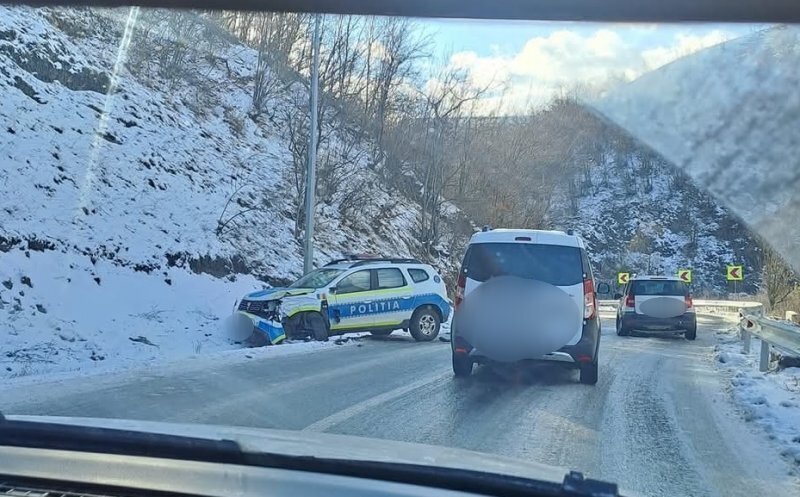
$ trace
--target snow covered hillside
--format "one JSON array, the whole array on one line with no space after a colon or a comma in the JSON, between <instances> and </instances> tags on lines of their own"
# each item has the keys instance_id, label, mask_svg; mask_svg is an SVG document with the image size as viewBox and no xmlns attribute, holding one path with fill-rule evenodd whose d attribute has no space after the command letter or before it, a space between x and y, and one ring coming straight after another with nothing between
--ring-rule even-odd
<instances>
[{"instance_id":1,"label":"snow covered hillside","mask_svg":"<svg viewBox=\"0 0 800 497\"><path fill-rule=\"evenodd\" d=\"M606 117L626 129L689 175L698 185L735 213L797 269L800 268L800 252L797 247L800 231L795 220L797 208L797 145L800 138L800 94L796 91L800 83L800 27L790 25L771 28L712 47L680 59L615 90L596 103L596 108Z\"/></svg>"},{"instance_id":2,"label":"snow covered hillside","mask_svg":"<svg viewBox=\"0 0 800 497\"><path fill-rule=\"evenodd\" d=\"M167 80L156 72L132 71L130 56L135 49L124 35L125 12L34 9L0 7L0 260L0 321L2 325L0 376L14 376L74 367L87 362L143 360L237 346L220 333L219 321L229 314L236 298L265 284L280 284L298 277L302 268L301 236L295 224L297 207L291 138L286 131L292 105L308 98L301 81L285 81L271 96L272 116L250 117L248 111L256 52L221 36L213 54L200 54L196 71L215 84L196 88L187 79ZM347 126L335 126L321 154L331 161L346 152L357 159L336 170L341 184L353 186L324 194L317 209L315 261L318 265L346 253L366 252L406 256L415 254L414 225L420 208L401 194L383 188L372 167L371 146Z\"/></svg>"},{"instance_id":3,"label":"snow covered hillside","mask_svg":"<svg viewBox=\"0 0 800 497\"><path fill-rule=\"evenodd\" d=\"M553 217L564 226L575 229L589 242L592 260L601 263L600 277L615 282L617 271L675 275L679 269L693 269L693 289L696 294L722 294L726 292L725 265L737 261L746 265L747 274L756 274L757 266L752 257L755 244L750 231L709 195L696 188L688 177L652 153L634 146L624 139L609 139L604 143L600 161L588 168L588 174L578 179L583 195L578 196L574 205L562 204ZM748 284L738 287L743 291L753 288L757 278L749 278Z\"/></svg>"}]
</instances>

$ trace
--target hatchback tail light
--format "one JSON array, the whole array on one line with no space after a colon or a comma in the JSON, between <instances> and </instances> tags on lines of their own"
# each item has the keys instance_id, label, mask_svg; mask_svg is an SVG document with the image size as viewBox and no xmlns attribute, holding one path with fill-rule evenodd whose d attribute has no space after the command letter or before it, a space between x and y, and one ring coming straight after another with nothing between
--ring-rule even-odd
<instances>
[{"instance_id":1,"label":"hatchback tail light","mask_svg":"<svg viewBox=\"0 0 800 497\"><path fill-rule=\"evenodd\" d=\"M687 294L685 297L685 304L687 309L689 309L693 308L693 300L691 296Z\"/></svg>"},{"instance_id":2,"label":"hatchback tail light","mask_svg":"<svg viewBox=\"0 0 800 497\"><path fill-rule=\"evenodd\" d=\"M585 279L583 284L584 292L584 319L594 319L596 312L596 295L594 289L594 285L593 280L589 279Z\"/></svg>"},{"instance_id":3,"label":"hatchback tail light","mask_svg":"<svg viewBox=\"0 0 800 497\"><path fill-rule=\"evenodd\" d=\"M457 309L463 301L465 292L466 278L464 274L460 273L458 277L457 284L455 292L454 301L454 307Z\"/></svg>"},{"instance_id":4,"label":"hatchback tail light","mask_svg":"<svg viewBox=\"0 0 800 497\"><path fill-rule=\"evenodd\" d=\"M634 308L635 306L635 299L634 295L630 294L626 296L625 303L625 307L628 308Z\"/></svg>"}]
</instances>

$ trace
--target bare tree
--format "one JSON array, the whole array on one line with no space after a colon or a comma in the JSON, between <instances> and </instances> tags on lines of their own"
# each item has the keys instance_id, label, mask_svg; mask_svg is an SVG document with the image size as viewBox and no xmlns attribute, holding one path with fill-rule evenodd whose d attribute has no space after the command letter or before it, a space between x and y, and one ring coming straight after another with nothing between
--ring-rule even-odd
<instances>
[{"instance_id":1,"label":"bare tree","mask_svg":"<svg viewBox=\"0 0 800 497\"><path fill-rule=\"evenodd\" d=\"M295 98L292 104L283 108L282 116L287 135L287 142L291 158L291 167L287 169L288 180L291 186L291 202L293 207L294 229L294 237L299 240L304 224L304 216L306 189L305 191L306 165L308 153L308 131L309 125L308 112L304 110L304 100L299 92L295 92Z\"/></svg>"},{"instance_id":2,"label":"bare tree","mask_svg":"<svg viewBox=\"0 0 800 497\"><path fill-rule=\"evenodd\" d=\"M266 101L273 95L285 87L284 79L292 52L301 41L305 34L304 30L307 26L308 16L300 14L263 12L258 14L248 25L250 30L248 34L257 50L257 60L254 77L252 104L253 111L256 115L263 111Z\"/></svg>"},{"instance_id":3,"label":"bare tree","mask_svg":"<svg viewBox=\"0 0 800 497\"><path fill-rule=\"evenodd\" d=\"M763 259L762 260L762 281L763 287L766 291L770 309L772 309L784 302L797 286L797 279L796 275L789 265L785 262L779 254L765 243L762 246Z\"/></svg>"}]
</instances>

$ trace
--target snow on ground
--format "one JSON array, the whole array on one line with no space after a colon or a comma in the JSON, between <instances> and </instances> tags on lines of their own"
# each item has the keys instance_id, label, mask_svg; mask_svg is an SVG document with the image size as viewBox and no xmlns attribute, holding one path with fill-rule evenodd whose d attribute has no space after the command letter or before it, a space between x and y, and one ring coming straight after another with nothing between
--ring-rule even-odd
<instances>
[{"instance_id":1,"label":"snow on ground","mask_svg":"<svg viewBox=\"0 0 800 497\"><path fill-rule=\"evenodd\" d=\"M3 255L0 267L0 311L5 316L0 377L25 376L49 371L90 369L96 365L109 364L123 366L242 347L225 336L221 324L230 313L236 299L261 284L249 276L241 276L232 281L172 268L157 274L145 274L98 259L93 265L88 258L69 253L14 250Z\"/></svg>"},{"instance_id":2,"label":"snow on ground","mask_svg":"<svg viewBox=\"0 0 800 497\"><path fill-rule=\"evenodd\" d=\"M180 268L173 268L157 275L138 272L103 261L92 264L82 257L52 252L13 251L3 256L3 264L0 268L0 311L7 311L6 331L0 358L0 377L5 381L68 371L69 376L100 373L122 368L134 368L198 357L226 361L307 352L351 342L364 334L349 334L344 337L334 337L328 342L294 342L279 346L245 349L227 333L224 324L238 298L255 287L264 286L251 276L243 275L222 279L206 275L197 275Z\"/></svg>"},{"instance_id":3,"label":"snow on ground","mask_svg":"<svg viewBox=\"0 0 800 497\"><path fill-rule=\"evenodd\" d=\"M750 355L742 354L742 343L738 336L738 328L734 325L730 329L717 332L718 344L716 357L718 366L728 377L730 390L746 421L752 422L764 430L768 437L780 446L781 455L800 465L800 368L787 368L763 373L759 371L759 358L760 340L753 339Z\"/></svg>"}]
</instances>

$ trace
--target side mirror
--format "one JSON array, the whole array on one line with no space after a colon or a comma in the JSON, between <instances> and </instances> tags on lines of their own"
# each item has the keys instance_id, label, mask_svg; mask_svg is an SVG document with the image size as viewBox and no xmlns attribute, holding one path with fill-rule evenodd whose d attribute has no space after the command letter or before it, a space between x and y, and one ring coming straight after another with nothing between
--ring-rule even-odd
<instances>
[{"instance_id":1,"label":"side mirror","mask_svg":"<svg viewBox=\"0 0 800 497\"><path fill-rule=\"evenodd\" d=\"M614 294L614 298L615 300L620 299L624 296L620 293L618 292Z\"/></svg>"},{"instance_id":2,"label":"side mirror","mask_svg":"<svg viewBox=\"0 0 800 497\"><path fill-rule=\"evenodd\" d=\"M331 287L328 290L330 294L336 294L337 290L337 287L335 286Z\"/></svg>"},{"instance_id":3,"label":"side mirror","mask_svg":"<svg viewBox=\"0 0 800 497\"><path fill-rule=\"evenodd\" d=\"M597 287L597 293L606 294L610 293L610 286L606 283L599 283Z\"/></svg>"}]
</instances>

